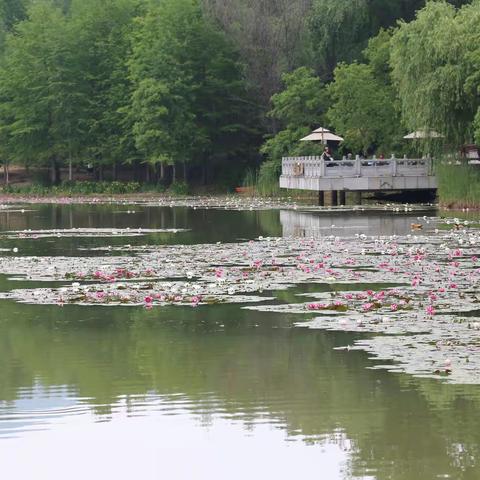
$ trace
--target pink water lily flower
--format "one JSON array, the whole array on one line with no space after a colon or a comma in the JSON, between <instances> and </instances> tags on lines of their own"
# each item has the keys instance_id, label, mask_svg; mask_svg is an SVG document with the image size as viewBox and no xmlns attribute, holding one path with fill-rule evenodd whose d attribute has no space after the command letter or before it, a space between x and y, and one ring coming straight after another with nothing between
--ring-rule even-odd
<instances>
[{"instance_id":1,"label":"pink water lily flower","mask_svg":"<svg viewBox=\"0 0 480 480\"><path fill-rule=\"evenodd\" d=\"M321 310L327 308L327 305L322 303L311 303L306 307L310 310Z\"/></svg>"},{"instance_id":2,"label":"pink water lily flower","mask_svg":"<svg viewBox=\"0 0 480 480\"><path fill-rule=\"evenodd\" d=\"M370 311L374 306L374 304L370 302L368 303L366 303L362 305L362 309L366 312Z\"/></svg>"},{"instance_id":3,"label":"pink water lily flower","mask_svg":"<svg viewBox=\"0 0 480 480\"><path fill-rule=\"evenodd\" d=\"M201 300L201 297L199 296L193 296L191 299L192 306L197 307Z\"/></svg>"}]
</instances>

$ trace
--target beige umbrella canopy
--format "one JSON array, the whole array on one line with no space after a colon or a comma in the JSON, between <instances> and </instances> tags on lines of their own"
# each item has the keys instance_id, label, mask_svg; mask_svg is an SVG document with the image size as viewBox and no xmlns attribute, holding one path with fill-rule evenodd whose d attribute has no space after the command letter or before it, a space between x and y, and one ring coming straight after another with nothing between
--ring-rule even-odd
<instances>
[{"instance_id":1,"label":"beige umbrella canopy","mask_svg":"<svg viewBox=\"0 0 480 480\"><path fill-rule=\"evenodd\" d=\"M437 138L443 138L444 136L437 132L433 130L420 130L413 132L403 137L405 139L418 139Z\"/></svg>"},{"instance_id":2,"label":"beige umbrella canopy","mask_svg":"<svg viewBox=\"0 0 480 480\"><path fill-rule=\"evenodd\" d=\"M330 130L320 127L307 136L301 139L300 141L320 141L325 144L327 141L333 141L340 142L344 140L343 138L330 132Z\"/></svg>"}]
</instances>

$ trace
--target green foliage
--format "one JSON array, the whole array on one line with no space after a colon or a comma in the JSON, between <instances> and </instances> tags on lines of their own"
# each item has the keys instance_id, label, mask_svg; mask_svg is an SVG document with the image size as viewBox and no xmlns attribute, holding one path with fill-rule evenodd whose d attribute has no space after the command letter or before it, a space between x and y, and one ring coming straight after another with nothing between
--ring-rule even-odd
<instances>
[{"instance_id":1,"label":"green foliage","mask_svg":"<svg viewBox=\"0 0 480 480\"><path fill-rule=\"evenodd\" d=\"M127 163L139 169L144 163L170 165L183 162L205 166L209 180L229 186L236 185L247 168L257 164L260 138L267 138L260 151L271 162L257 174L261 183L272 183L283 155L318 155L323 147L313 142L298 142L314 127L331 125L348 140L345 145L356 151L370 149L399 151L397 143L403 133L401 123L410 130L425 128L439 129L453 146L480 137L480 35L477 31L480 18L480 0L436 1L425 4L424 0L281 0L274 2L253 2L245 0L0 0L0 162L6 165L15 162L34 166L49 164L56 178L61 166L87 161L99 168ZM267 117L263 114L271 97L271 110ZM402 18L397 30L388 30ZM323 82L333 80L327 90Z\"/></svg>"},{"instance_id":2,"label":"green foliage","mask_svg":"<svg viewBox=\"0 0 480 480\"><path fill-rule=\"evenodd\" d=\"M48 1L32 3L28 11L28 18L16 25L14 31L7 36L5 57L0 69L0 94L2 101L0 112L0 135L4 141L2 154L13 160L28 163L51 163L56 170L65 159L74 162L87 155L97 163L115 163L127 160L132 150L127 148L129 135L119 110L128 100L128 88L125 61L128 45L128 34L135 11L135 0L74 0L71 6L61 2L58 8Z\"/></svg>"},{"instance_id":3,"label":"green foliage","mask_svg":"<svg viewBox=\"0 0 480 480\"><path fill-rule=\"evenodd\" d=\"M257 193L261 195L268 196L278 194L280 190L279 185L279 177L281 173L281 159L279 160L271 160L264 162L261 166L259 170L256 188Z\"/></svg>"},{"instance_id":4,"label":"green foliage","mask_svg":"<svg viewBox=\"0 0 480 480\"><path fill-rule=\"evenodd\" d=\"M240 0L201 0L205 11L220 24L230 38L238 48L242 60L247 66L245 73L250 87L250 93L252 100L259 104L263 114L270 108L270 97L281 89L281 75L303 65L310 65L312 58L312 47L310 39L310 33L307 26L311 11L312 0L286 0L264 1Z\"/></svg>"},{"instance_id":5,"label":"green foliage","mask_svg":"<svg viewBox=\"0 0 480 480\"><path fill-rule=\"evenodd\" d=\"M449 206L464 207L478 207L480 204L480 169L474 166L464 165L455 165L443 163L439 163L436 168L436 172L438 185L438 195L442 204Z\"/></svg>"},{"instance_id":6,"label":"green foliage","mask_svg":"<svg viewBox=\"0 0 480 480\"><path fill-rule=\"evenodd\" d=\"M36 183L25 186L17 186L11 185L5 186L0 190L5 193L28 194L44 196L53 195L78 195L101 194L126 194L137 193L141 191L141 185L137 182L120 182L116 181L110 182L77 181L75 182L67 181L55 186L46 186L40 183Z\"/></svg>"},{"instance_id":7,"label":"green foliage","mask_svg":"<svg viewBox=\"0 0 480 480\"><path fill-rule=\"evenodd\" d=\"M358 58L365 45L362 41L366 41L371 32L367 28L369 19L368 14L368 0L314 0L310 25L310 29L314 40L315 50L319 59L319 68L323 76L328 79L339 61L352 61Z\"/></svg>"},{"instance_id":8,"label":"green foliage","mask_svg":"<svg viewBox=\"0 0 480 480\"><path fill-rule=\"evenodd\" d=\"M227 160L244 149L253 129L247 126L251 108L246 99L246 88L242 76L242 69L235 51L222 32L204 17L197 0L165 0L146 14L138 23L138 29L133 37L133 53L129 62L130 74L134 87L130 112L136 145L151 163L168 163L201 161L205 158Z\"/></svg>"},{"instance_id":9,"label":"green foliage","mask_svg":"<svg viewBox=\"0 0 480 480\"><path fill-rule=\"evenodd\" d=\"M394 30L392 29L386 30L382 28L376 36L369 39L367 47L364 51L363 54L371 68L376 79L387 85L391 85L391 73L390 60L391 40Z\"/></svg>"},{"instance_id":10,"label":"green foliage","mask_svg":"<svg viewBox=\"0 0 480 480\"><path fill-rule=\"evenodd\" d=\"M1 26L4 31L12 31L14 25L25 18L26 14L26 8L29 0L0 0L0 14Z\"/></svg>"},{"instance_id":11,"label":"green foliage","mask_svg":"<svg viewBox=\"0 0 480 480\"><path fill-rule=\"evenodd\" d=\"M269 113L269 116L278 120L287 126L304 124L309 125L316 123L323 112L325 101L325 97L323 86L312 70L302 66L291 73L286 73L281 77L285 87L283 91L274 95L271 100L273 107Z\"/></svg>"},{"instance_id":12,"label":"green foliage","mask_svg":"<svg viewBox=\"0 0 480 480\"><path fill-rule=\"evenodd\" d=\"M4 0L0 4L6 38L6 50L0 65L0 153L1 159L29 164L52 164L52 171L58 174L61 164L79 162L84 159L97 166L150 163L201 162L224 168L232 160L251 157L258 133L254 127L257 108L248 98L243 69L234 47L220 30L205 16L196 0L149 2L141 0L84 0L31 2L26 11L23 6L30 2Z\"/></svg>"},{"instance_id":13,"label":"green foliage","mask_svg":"<svg viewBox=\"0 0 480 480\"><path fill-rule=\"evenodd\" d=\"M322 147L311 142L299 142L300 139L308 134L313 126L322 123L327 105L327 97L325 88L313 71L305 67L301 67L293 72L282 76L285 88L282 92L275 94L272 98L272 109L269 113L270 117L274 118L278 123L284 126L282 130L263 144L261 152L265 154L269 160L279 161L284 155L304 155L321 153Z\"/></svg>"},{"instance_id":14,"label":"green foliage","mask_svg":"<svg viewBox=\"0 0 480 480\"><path fill-rule=\"evenodd\" d=\"M248 188L253 189L256 187L257 183L257 173L255 169L252 168L248 168L246 173L242 182L242 186Z\"/></svg>"},{"instance_id":15,"label":"green foliage","mask_svg":"<svg viewBox=\"0 0 480 480\"><path fill-rule=\"evenodd\" d=\"M372 145L381 150L388 148L394 143L399 134L398 124L399 120L394 107L394 93L390 86L384 84L375 77L373 67L365 64L354 63L349 65L341 64L336 68L334 80L328 87L333 103L328 112L328 118L337 131L344 136L346 145L355 152L366 152Z\"/></svg>"},{"instance_id":16,"label":"green foliage","mask_svg":"<svg viewBox=\"0 0 480 480\"><path fill-rule=\"evenodd\" d=\"M414 22L401 24L393 36L391 56L392 74L401 101L402 117L406 126L411 130L430 128L438 131L445 135L447 143L458 145L472 139L472 123L479 107L478 84L478 61L480 57L478 26L480 19L480 2L476 1L458 10L444 1L429 2L418 14Z\"/></svg>"},{"instance_id":17,"label":"green foliage","mask_svg":"<svg viewBox=\"0 0 480 480\"><path fill-rule=\"evenodd\" d=\"M313 0L313 5L310 17L310 28L317 61L316 67L323 78L330 79L338 62L350 62L360 59L362 50L367 46L368 39L377 34L381 27L387 28L394 25L398 19L410 20L416 10L424 5L424 0Z\"/></svg>"},{"instance_id":18,"label":"green foliage","mask_svg":"<svg viewBox=\"0 0 480 480\"><path fill-rule=\"evenodd\" d=\"M168 191L172 194L174 195L183 196L188 195L189 191L189 189L188 184L184 181L174 181L170 186Z\"/></svg>"},{"instance_id":19,"label":"green foliage","mask_svg":"<svg viewBox=\"0 0 480 480\"><path fill-rule=\"evenodd\" d=\"M134 147L134 139L124 109L128 105L132 87L128 79L128 72L126 58L130 51L130 36L134 26L133 18L141 12L137 0L73 0L70 13L70 22L77 33L77 46L82 66L82 82L87 84L89 101L87 106L85 127L87 134L82 147L88 157L94 159L93 163L107 165L125 163L129 163L138 155Z\"/></svg>"},{"instance_id":20,"label":"green foliage","mask_svg":"<svg viewBox=\"0 0 480 480\"><path fill-rule=\"evenodd\" d=\"M29 11L29 20L19 23L16 27L17 35L10 34L7 38L6 55L0 73L0 94L3 99L1 118L1 128L11 138L10 147L11 158L24 161L30 160L45 161L66 156L80 147L84 138L84 121L83 110L88 101L87 93L81 81L81 63L76 60L76 32L70 27L61 11L47 3L33 3Z\"/></svg>"}]
</instances>

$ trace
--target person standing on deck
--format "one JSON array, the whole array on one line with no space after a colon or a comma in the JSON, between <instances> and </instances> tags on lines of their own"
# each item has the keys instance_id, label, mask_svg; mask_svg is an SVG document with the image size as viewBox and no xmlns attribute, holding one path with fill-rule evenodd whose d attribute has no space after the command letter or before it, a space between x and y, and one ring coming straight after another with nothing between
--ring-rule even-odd
<instances>
[{"instance_id":1,"label":"person standing on deck","mask_svg":"<svg viewBox=\"0 0 480 480\"><path fill-rule=\"evenodd\" d=\"M333 161L333 156L332 158L331 153L329 148L328 146L324 148L324 151L321 156L321 159L325 161Z\"/></svg>"}]
</instances>

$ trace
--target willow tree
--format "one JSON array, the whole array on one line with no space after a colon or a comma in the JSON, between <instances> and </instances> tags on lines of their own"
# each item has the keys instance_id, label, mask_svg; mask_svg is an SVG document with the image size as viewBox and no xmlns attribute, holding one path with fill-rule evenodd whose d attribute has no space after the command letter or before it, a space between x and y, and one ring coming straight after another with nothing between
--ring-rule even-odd
<instances>
[{"instance_id":1,"label":"willow tree","mask_svg":"<svg viewBox=\"0 0 480 480\"><path fill-rule=\"evenodd\" d=\"M363 50L367 45L369 38L377 34L382 27L387 28L393 26L399 19L410 20L414 15L416 10L424 5L424 0L312 0L312 9L309 15L309 27L315 53L315 67L322 79L331 80L336 65L341 62L351 63L356 60L361 60Z\"/></svg>"},{"instance_id":2,"label":"willow tree","mask_svg":"<svg viewBox=\"0 0 480 480\"><path fill-rule=\"evenodd\" d=\"M392 75L401 103L402 118L406 127L412 130L423 129L434 129L444 134L448 143L456 146L472 139L472 124L480 104L478 75L479 43L478 25L480 21L480 3L478 0L458 10L445 1L430 2L418 14L414 21L400 24L392 39L391 59Z\"/></svg>"}]
</instances>

